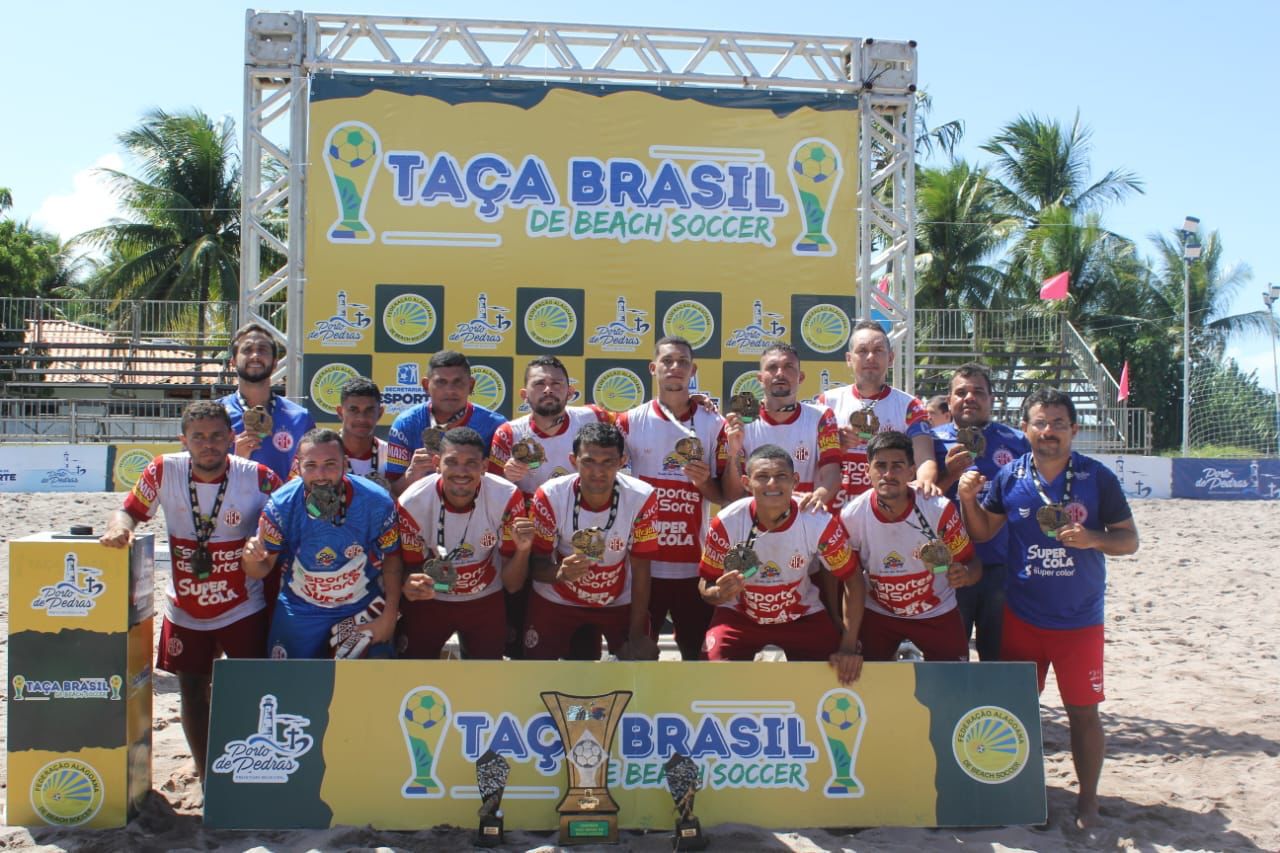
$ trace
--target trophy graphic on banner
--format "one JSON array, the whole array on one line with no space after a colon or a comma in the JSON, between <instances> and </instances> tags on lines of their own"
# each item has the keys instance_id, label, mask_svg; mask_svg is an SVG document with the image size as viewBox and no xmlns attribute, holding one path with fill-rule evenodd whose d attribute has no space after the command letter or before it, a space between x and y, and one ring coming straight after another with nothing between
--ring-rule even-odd
<instances>
[{"instance_id":1,"label":"trophy graphic on banner","mask_svg":"<svg viewBox=\"0 0 1280 853\"><path fill-rule=\"evenodd\" d=\"M331 242L362 244L374 242L374 233L364 215L377 166L381 158L381 144L377 133L368 125L361 122L349 122L333 127L323 145L323 158L328 170L339 213L338 218L329 229L328 237Z\"/></svg>"},{"instance_id":2,"label":"trophy graphic on banner","mask_svg":"<svg viewBox=\"0 0 1280 853\"><path fill-rule=\"evenodd\" d=\"M704 850L710 841L703 835L699 820L693 814L694 796L701 786L700 772L695 762L687 756L675 752L664 766L664 773L668 789L673 799L678 816L676 825L674 850L680 851Z\"/></svg>"},{"instance_id":3,"label":"trophy graphic on banner","mask_svg":"<svg viewBox=\"0 0 1280 853\"><path fill-rule=\"evenodd\" d=\"M854 764L865 723L865 714L861 700L853 691L843 688L836 688L824 694L818 705L818 721L823 731L833 775L826 784L825 792L828 797L861 797L865 790L854 775Z\"/></svg>"},{"instance_id":4,"label":"trophy graphic on banner","mask_svg":"<svg viewBox=\"0 0 1280 853\"><path fill-rule=\"evenodd\" d=\"M500 807L503 794L509 777L510 767L506 759L492 749L488 749L476 762L477 784L482 802L478 812L480 821L475 844L481 847L494 847L504 843L504 823Z\"/></svg>"},{"instance_id":5,"label":"trophy graphic on banner","mask_svg":"<svg viewBox=\"0 0 1280 853\"><path fill-rule=\"evenodd\" d=\"M402 795L407 798L439 798L444 796L444 788L434 775L434 765L447 730L447 722L450 715L448 700L444 694L436 688L424 686L409 691L403 700L400 721L411 763L411 775L402 786Z\"/></svg>"},{"instance_id":6,"label":"trophy graphic on banner","mask_svg":"<svg viewBox=\"0 0 1280 853\"><path fill-rule=\"evenodd\" d=\"M803 220L803 231L792 246L793 253L799 255L834 255L838 250L828 231L828 221L842 173L841 163L835 146L825 139L813 137L800 141L792 150L789 174Z\"/></svg>"},{"instance_id":7,"label":"trophy graphic on banner","mask_svg":"<svg viewBox=\"0 0 1280 853\"><path fill-rule=\"evenodd\" d=\"M593 696L579 696L549 691L540 694L557 727L563 747L569 786L557 807L560 817L559 843L563 845L595 842L616 843L618 839L618 806L609 793L607 781L611 745L623 711L633 695L631 691L619 691Z\"/></svg>"}]
</instances>

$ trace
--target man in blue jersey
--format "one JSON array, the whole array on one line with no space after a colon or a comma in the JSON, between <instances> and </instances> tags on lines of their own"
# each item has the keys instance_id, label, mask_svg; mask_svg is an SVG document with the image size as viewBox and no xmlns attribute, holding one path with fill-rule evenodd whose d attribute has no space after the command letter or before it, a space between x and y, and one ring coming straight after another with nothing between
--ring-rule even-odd
<instances>
[{"instance_id":1,"label":"man in blue jersey","mask_svg":"<svg viewBox=\"0 0 1280 853\"><path fill-rule=\"evenodd\" d=\"M1140 542L1131 512L1116 476L1102 464L1070 449L1078 428L1073 400L1057 389L1040 389L1024 400L1022 426L1032 450L1000 469L982 498L987 478L974 469L960 476L958 495L966 528L977 541L989 540L1008 522L1009 556L1001 660L1036 662L1041 690L1052 664L1069 721L1072 755L1078 778L1077 822L1082 828L1098 825L1097 789L1105 752L1105 738L1097 706L1105 698L1103 673L1105 557L1133 554Z\"/></svg>"},{"instance_id":2,"label":"man in blue jersey","mask_svg":"<svg viewBox=\"0 0 1280 853\"><path fill-rule=\"evenodd\" d=\"M269 330L261 324L251 322L238 329L231 342L231 359L238 378L236 391L219 400L231 416L233 430L236 435L233 451L235 455L266 465L282 480L287 480L298 443L303 435L315 427L314 420L304 407L272 391L271 377L281 353Z\"/></svg>"},{"instance_id":3,"label":"man in blue jersey","mask_svg":"<svg viewBox=\"0 0 1280 853\"><path fill-rule=\"evenodd\" d=\"M440 450L439 442L447 430L460 426L470 427L480 434L487 446L491 445L495 431L506 420L502 415L471 403L468 398L475 385L466 356L460 352L444 350L432 356L428 363L427 378L422 382L429 399L399 414L394 420L388 436L389 446L387 472L393 495L398 496L412 483L435 471ZM424 447L424 434L429 445Z\"/></svg>"},{"instance_id":4,"label":"man in blue jersey","mask_svg":"<svg viewBox=\"0 0 1280 853\"><path fill-rule=\"evenodd\" d=\"M990 374L985 366L972 362L958 367L953 374L946 400L952 421L933 429L935 457L922 463L918 472L919 482L936 484L955 502L957 483L965 471L975 469L991 482L1001 467L1030 451L1025 435L1019 431L991 420L993 401ZM966 639L976 631L976 646L980 661L999 660L1005 596L1008 530L1003 526L990 541L976 543L977 553L982 562L982 579L976 584L956 590L957 605L963 623ZM985 498L987 486L979 498Z\"/></svg>"},{"instance_id":5,"label":"man in blue jersey","mask_svg":"<svg viewBox=\"0 0 1280 853\"><path fill-rule=\"evenodd\" d=\"M257 533L244 544L244 572L251 577L265 577L280 554L287 561L280 595L271 624L267 646L272 658L315 658L324 656L357 657L368 647L391 641L399 611L402 567L396 508L389 494L365 478L348 475L341 437L334 430L318 429L307 433L299 443L299 476L274 493L262 511Z\"/></svg>"}]
</instances>

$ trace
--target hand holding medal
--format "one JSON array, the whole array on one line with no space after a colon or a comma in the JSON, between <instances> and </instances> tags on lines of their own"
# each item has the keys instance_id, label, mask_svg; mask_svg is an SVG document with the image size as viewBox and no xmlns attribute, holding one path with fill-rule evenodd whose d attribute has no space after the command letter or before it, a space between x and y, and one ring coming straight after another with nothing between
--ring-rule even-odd
<instances>
[{"instance_id":1,"label":"hand holding medal","mask_svg":"<svg viewBox=\"0 0 1280 853\"><path fill-rule=\"evenodd\" d=\"M731 548L724 558L723 563L724 571L729 572L737 571L745 579L750 579L759 571L760 563L759 558L750 543L739 543Z\"/></svg>"},{"instance_id":2,"label":"hand holding medal","mask_svg":"<svg viewBox=\"0 0 1280 853\"><path fill-rule=\"evenodd\" d=\"M759 402L751 391L745 391L732 395L728 405L728 412L737 415L742 424L749 424L757 418L759 411Z\"/></svg>"},{"instance_id":3,"label":"hand holding medal","mask_svg":"<svg viewBox=\"0 0 1280 853\"><path fill-rule=\"evenodd\" d=\"M1057 538L1059 529L1071 523L1071 519L1065 508L1057 504L1050 504L1038 508L1036 512L1036 520L1042 532L1050 538Z\"/></svg>"},{"instance_id":4,"label":"hand holding medal","mask_svg":"<svg viewBox=\"0 0 1280 853\"><path fill-rule=\"evenodd\" d=\"M952 562L952 555L949 547L942 540L934 538L930 540L919 549L918 556L928 569L934 574L939 574L947 572Z\"/></svg>"},{"instance_id":5,"label":"hand holding medal","mask_svg":"<svg viewBox=\"0 0 1280 853\"><path fill-rule=\"evenodd\" d=\"M880 429L880 422L872 406L867 406L851 413L849 417L849 425L858 438L868 442Z\"/></svg>"},{"instance_id":6,"label":"hand holding medal","mask_svg":"<svg viewBox=\"0 0 1280 853\"><path fill-rule=\"evenodd\" d=\"M431 579L433 591L447 593L451 593L457 583L458 573L454 564L455 552L448 552L441 546L436 546L435 554L427 557L422 566L422 571Z\"/></svg>"},{"instance_id":7,"label":"hand holding medal","mask_svg":"<svg viewBox=\"0 0 1280 853\"><path fill-rule=\"evenodd\" d=\"M972 459L984 455L986 448L986 439L980 427L959 427L956 432L956 441L967 449Z\"/></svg>"},{"instance_id":8,"label":"hand holding medal","mask_svg":"<svg viewBox=\"0 0 1280 853\"><path fill-rule=\"evenodd\" d=\"M263 405L245 407L243 414L244 433L255 435L260 439L265 439L273 430L273 420L271 415Z\"/></svg>"},{"instance_id":9,"label":"hand holding medal","mask_svg":"<svg viewBox=\"0 0 1280 853\"><path fill-rule=\"evenodd\" d=\"M545 451L541 444L531 438L526 438L513 444L511 452L511 458L527 466L530 471L538 469L546 458Z\"/></svg>"}]
</instances>

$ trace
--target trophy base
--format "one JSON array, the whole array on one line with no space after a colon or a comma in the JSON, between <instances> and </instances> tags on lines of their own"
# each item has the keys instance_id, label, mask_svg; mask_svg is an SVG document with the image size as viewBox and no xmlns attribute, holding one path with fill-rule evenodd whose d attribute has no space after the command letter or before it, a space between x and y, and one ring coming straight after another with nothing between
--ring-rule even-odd
<instances>
[{"instance_id":1,"label":"trophy base","mask_svg":"<svg viewBox=\"0 0 1280 853\"><path fill-rule=\"evenodd\" d=\"M475 847L488 848L499 846L505 843L503 818L491 816L481 818L476 837L474 841Z\"/></svg>"},{"instance_id":2,"label":"trophy base","mask_svg":"<svg viewBox=\"0 0 1280 853\"><path fill-rule=\"evenodd\" d=\"M700 825L700 821L696 818L691 818L687 820L681 820L676 824L673 851L698 851L705 850L709 845L710 841L703 833Z\"/></svg>"},{"instance_id":3,"label":"trophy base","mask_svg":"<svg viewBox=\"0 0 1280 853\"><path fill-rule=\"evenodd\" d=\"M616 814L593 812L560 813L559 843L564 846L592 843L618 843L618 819Z\"/></svg>"}]
</instances>

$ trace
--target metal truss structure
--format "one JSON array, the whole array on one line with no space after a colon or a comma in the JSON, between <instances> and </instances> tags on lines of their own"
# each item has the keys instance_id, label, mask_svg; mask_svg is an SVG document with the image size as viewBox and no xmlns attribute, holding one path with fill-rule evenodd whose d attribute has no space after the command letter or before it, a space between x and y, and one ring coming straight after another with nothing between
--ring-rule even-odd
<instances>
[{"instance_id":1,"label":"metal truss structure","mask_svg":"<svg viewBox=\"0 0 1280 853\"><path fill-rule=\"evenodd\" d=\"M303 224L307 186L307 85L311 75L337 72L651 85L819 91L859 98L861 108L858 254L856 280L859 313L868 315L870 305L892 322L896 350L893 384L905 388L914 367L914 120L916 72L916 43L833 37L634 27L302 13L262 13L247 11L244 85L241 316L268 324L288 349L279 371L290 393L297 393L302 371L305 230ZM272 269L264 269L264 259L284 259Z\"/></svg>"}]
</instances>

